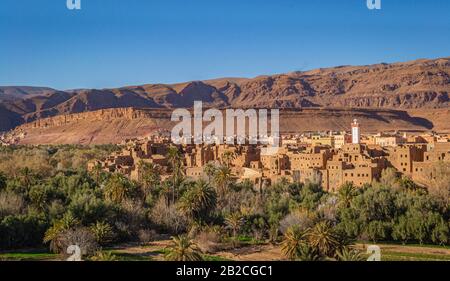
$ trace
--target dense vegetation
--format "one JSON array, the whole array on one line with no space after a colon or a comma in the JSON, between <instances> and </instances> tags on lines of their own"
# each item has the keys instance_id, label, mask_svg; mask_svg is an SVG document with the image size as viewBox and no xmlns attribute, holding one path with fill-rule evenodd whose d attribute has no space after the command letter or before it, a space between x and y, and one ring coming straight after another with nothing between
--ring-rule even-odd
<instances>
[{"instance_id":1,"label":"dense vegetation","mask_svg":"<svg viewBox=\"0 0 450 281\"><path fill-rule=\"evenodd\" d=\"M418 187L407 178L399 178L393 170L386 170L380 182L363 188L355 188L351 183L343 185L338 194L325 193L313 179L304 183L289 184L283 180L262 190L255 189L250 182L236 183L232 178L228 160L221 164L209 164L204 168L207 176L204 180L190 181L183 176L181 157L176 149L170 149L168 155L172 173L170 178L161 181L158 165L140 163L141 180L135 183L122 175L103 172L97 167L88 174L86 167L87 161L101 158L116 150L117 146L98 146L94 147L54 146L0 148L0 249L11 249L47 246L56 253L64 253L68 245L76 243L83 245L84 254L94 256L99 247L130 241L146 243L164 234L174 236L173 245L167 248L165 255L167 260L198 260L203 257L198 253L212 253L226 247L238 247L243 241L280 243L286 258L296 260L319 260L324 259L357 260L362 259L360 253L350 247L355 240L446 245L450 243L449 231L450 209L448 193L450 182L450 170L447 165L442 173L438 189L429 191ZM108 253L98 253L93 259L114 260Z\"/></svg>"}]
</instances>

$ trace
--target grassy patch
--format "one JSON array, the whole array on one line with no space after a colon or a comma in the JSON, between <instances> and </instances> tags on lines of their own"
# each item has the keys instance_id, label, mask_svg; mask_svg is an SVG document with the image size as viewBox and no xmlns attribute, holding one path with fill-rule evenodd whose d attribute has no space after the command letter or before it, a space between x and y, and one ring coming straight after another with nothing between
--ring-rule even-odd
<instances>
[{"instance_id":1,"label":"grassy patch","mask_svg":"<svg viewBox=\"0 0 450 281\"><path fill-rule=\"evenodd\" d=\"M38 261L51 260L55 260L59 259L57 254L42 252L35 252L33 253L6 253L0 254L0 260L13 261Z\"/></svg>"},{"instance_id":2,"label":"grassy patch","mask_svg":"<svg viewBox=\"0 0 450 281\"><path fill-rule=\"evenodd\" d=\"M391 261L450 261L450 255L431 254L415 253L392 252L390 252L392 251L382 251L382 260Z\"/></svg>"},{"instance_id":3,"label":"grassy patch","mask_svg":"<svg viewBox=\"0 0 450 281\"><path fill-rule=\"evenodd\" d=\"M208 255L204 255L202 256L205 262L206 261L233 261L230 259L224 258L224 257Z\"/></svg>"},{"instance_id":4,"label":"grassy patch","mask_svg":"<svg viewBox=\"0 0 450 281\"><path fill-rule=\"evenodd\" d=\"M408 247L406 246L415 247L431 248L442 249L450 249L450 246L446 245L425 244L411 243L402 244L398 242L382 241L377 242L377 243L369 241L357 241L356 244L375 245L386 245L399 246L403 246Z\"/></svg>"},{"instance_id":5,"label":"grassy patch","mask_svg":"<svg viewBox=\"0 0 450 281\"><path fill-rule=\"evenodd\" d=\"M153 259L152 257L144 255L135 254L118 252L113 251L112 254L113 254L117 257L119 261L152 261Z\"/></svg>"}]
</instances>

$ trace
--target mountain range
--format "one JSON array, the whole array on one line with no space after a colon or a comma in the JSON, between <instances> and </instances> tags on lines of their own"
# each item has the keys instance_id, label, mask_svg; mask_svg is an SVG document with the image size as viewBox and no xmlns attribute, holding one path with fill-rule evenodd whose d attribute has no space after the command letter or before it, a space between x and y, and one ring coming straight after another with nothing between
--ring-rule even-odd
<instances>
[{"instance_id":1,"label":"mountain range","mask_svg":"<svg viewBox=\"0 0 450 281\"><path fill-rule=\"evenodd\" d=\"M365 66L343 66L273 75L260 76L253 78L225 78L201 81L194 81L176 84L150 84L109 89L58 90L46 87L0 86L0 131L7 131L25 123L48 117L113 108L162 109L181 108L190 108L197 99L203 101L205 107L228 108L276 108L287 109L320 108L378 109L413 110L448 109L450 88L450 57L430 60L423 59L409 62L388 64L384 63Z\"/></svg>"}]
</instances>

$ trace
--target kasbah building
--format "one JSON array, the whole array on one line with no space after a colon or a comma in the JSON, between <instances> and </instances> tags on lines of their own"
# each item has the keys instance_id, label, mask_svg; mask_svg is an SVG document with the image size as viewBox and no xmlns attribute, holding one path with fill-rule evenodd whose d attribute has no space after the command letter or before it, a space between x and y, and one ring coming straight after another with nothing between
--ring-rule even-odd
<instances>
[{"instance_id":1,"label":"kasbah building","mask_svg":"<svg viewBox=\"0 0 450 281\"><path fill-rule=\"evenodd\" d=\"M207 177L203 169L207 163L228 165L237 181L250 180L258 190L278 181L299 182L313 181L320 183L323 189L334 193L345 183L349 182L359 187L379 180L383 170L389 167L395 168L399 174L408 177L418 184L427 187L436 175L434 167L440 162L450 163L450 136L433 134L406 135L379 133L375 135L361 135L360 125L355 119L351 125L351 135L345 132L311 133L298 136L286 135L281 137L281 145L277 153L264 155L261 145L229 145L225 144L201 145L190 144L177 146L182 157L185 176L194 180ZM92 170L96 165L105 171L122 173L133 180L140 180L139 167L140 163L153 163L159 166L162 180L170 177L172 171L166 157L168 148L173 145L168 138L159 135L143 139L126 140L123 144L123 150L112 154L106 160L90 162L87 169Z\"/></svg>"}]
</instances>

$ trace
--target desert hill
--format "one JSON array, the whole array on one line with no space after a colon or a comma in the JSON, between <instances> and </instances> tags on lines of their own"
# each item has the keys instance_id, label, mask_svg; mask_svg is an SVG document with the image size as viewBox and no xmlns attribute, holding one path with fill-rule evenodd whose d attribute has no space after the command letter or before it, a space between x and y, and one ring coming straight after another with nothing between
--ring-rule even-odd
<instances>
[{"instance_id":1,"label":"desert hill","mask_svg":"<svg viewBox=\"0 0 450 281\"><path fill-rule=\"evenodd\" d=\"M164 131L169 132L175 123L170 121L172 109L147 109L121 108L119 109L108 109L64 115L41 119L22 125L7 133L5 137L10 140L15 139L15 143L24 144L95 144L118 143L126 139L148 136L156 132ZM414 115L406 111L386 109L361 109L327 108L307 108L303 109L280 109L280 127L281 133L295 133L322 130L348 130L353 118L357 118L362 125L362 131L366 133L370 132L403 130L418 131L428 131L432 129L443 131L450 131L450 125L445 116L450 116L450 109L434 109L418 112L413 110ZM434 124L428 120L432 117L439 121Z\"/></svg>"},{"instance_id":2,"label":"desert hill","mask_svg":"<svg viewBox=\"0 0 450 281\"><path fill-rule=\"evenodd\" d=\"M430 60L420 60L403 63L368 65L370 66L345 66L251 78L228 78L172 84L151 84L111 89L91 89L67 91L61 91L48 88L28 87L0 87L0 131L9 130L21 124L43 118L74 113L86 112L110 108L123 108L127 107L157 109L185 107L190 108L195 100L203 100L204 106L248 108L258 107L291 109L298 108L314 108L329 107L413 110L449 108L450 76L450 58Z\"/></svg>"}]
</instances>

